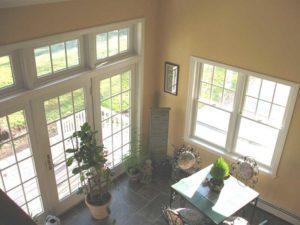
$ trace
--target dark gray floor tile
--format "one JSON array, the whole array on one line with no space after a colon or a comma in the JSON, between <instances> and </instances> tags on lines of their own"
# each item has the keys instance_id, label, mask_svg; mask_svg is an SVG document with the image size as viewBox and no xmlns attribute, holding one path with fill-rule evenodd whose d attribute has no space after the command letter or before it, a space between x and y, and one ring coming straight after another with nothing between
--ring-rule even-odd
<instances>
[{"instance_id":1,"label":"dark gray floor tile","mask_svg":"<svg viewBox=\"0 0 300 225\"><path fill-rule=\"evenodd\" d=\"M154 221L161 217L161 207L162 205L167 203L169 199L169 196L165 194L161 193L156 197L151 202L138 212L139 214L152 221Z\"/></svg>"}]
</instances>

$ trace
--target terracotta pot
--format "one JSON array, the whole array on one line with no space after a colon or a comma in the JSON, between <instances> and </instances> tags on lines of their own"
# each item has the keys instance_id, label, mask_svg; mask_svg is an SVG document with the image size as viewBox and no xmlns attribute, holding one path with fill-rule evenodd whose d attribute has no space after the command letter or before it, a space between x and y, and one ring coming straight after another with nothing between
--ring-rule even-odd
<instances>
[{"instance_id":1,"label":"terracotta pot","mask_svg":"<svg viewBox=\"0 0 300 225\"><path fill-rule=\"evenodd\" d=\"M87 197L86 195L85 200L85 202L90 211L93 218L99 220L105 219L105 218L109 216L109 207L111 204L112 200L112 196L110 194L110 198L108 202L102 205L95 205L88 202Z\"/></svg>"}]
</instances>

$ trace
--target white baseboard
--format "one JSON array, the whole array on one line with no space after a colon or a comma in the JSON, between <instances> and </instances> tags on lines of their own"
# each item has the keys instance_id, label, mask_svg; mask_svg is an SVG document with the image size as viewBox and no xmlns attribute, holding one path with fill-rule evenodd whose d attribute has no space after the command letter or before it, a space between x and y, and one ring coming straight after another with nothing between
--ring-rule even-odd
<instances>
[{"instance_id":1,"label":"white baseboard","mask_svg":"<svg viewBox=\"0 0 300 225\"><path fill-rule=\"evenodd\" d=\"M265 201L266 200L259 199L257 206L265 211L278 217L294 225L300 225L300 216L298 215L293 214L272 204Z\"/></svg>"}]
</instances>

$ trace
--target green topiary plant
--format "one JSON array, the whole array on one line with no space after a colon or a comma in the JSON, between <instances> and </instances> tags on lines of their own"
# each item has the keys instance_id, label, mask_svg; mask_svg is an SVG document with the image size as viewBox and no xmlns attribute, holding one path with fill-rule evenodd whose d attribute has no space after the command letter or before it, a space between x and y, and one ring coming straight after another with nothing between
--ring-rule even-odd
<instances>
[{"instance_id":1,"label":"green topiary plant","mask_svg":"<svg viewBox=\"0 0 300 225\"><path fill-rule=\"evenodd\" d=\"M229 176L230 170L229 166L226 161L225 161L223 157L219 157L214 163L212 168L211 169L210 173L213 178L218 180L222 180L227 177Z\"/></svg>"},{"instance_id":2,"label":"green topiary plant","mask_svg":"<svg viewBox=\"0 0 300 225\"><path fill-rule=\"evenodd\" d=\"M224 185L224 179L225 179L229 176L230 170L230 168L226 161L225 161L223 157L219 157L214 163L210 171L210 174L212 178L209 181L209 185L210 189L216 192L220 192Z\"/></svg>"}]
</instances>

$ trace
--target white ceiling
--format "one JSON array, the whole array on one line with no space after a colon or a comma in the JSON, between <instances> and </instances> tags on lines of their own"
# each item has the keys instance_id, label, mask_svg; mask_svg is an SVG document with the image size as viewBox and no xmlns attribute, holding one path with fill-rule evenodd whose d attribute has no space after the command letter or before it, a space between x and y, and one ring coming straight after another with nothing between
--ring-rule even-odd
<instances>
[{"instance_id":1,"label":"white ceiling","mask_svg":"<svg viewBox=\"0 0 300 225\"><path fill-rule=\"evenodd\" d=\"M70 1L72 0L0 0L0 8L18 7L28 5L41 4L57 2Z\"/></svg>"}]
</instances>

